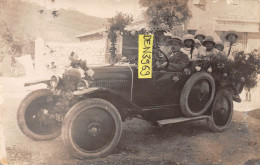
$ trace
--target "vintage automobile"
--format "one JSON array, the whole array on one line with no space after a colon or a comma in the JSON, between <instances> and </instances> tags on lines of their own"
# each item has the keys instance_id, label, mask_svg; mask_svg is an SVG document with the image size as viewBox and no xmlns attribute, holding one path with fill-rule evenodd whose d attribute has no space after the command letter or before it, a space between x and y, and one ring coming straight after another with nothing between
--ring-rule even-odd
<instances>
[{"instance_id":1,"label":"vintage automobile","mask_svg":"<svg viewBox=\"0 0 260 165\"><path fill-rule=\"evenodd\" d=\"M137 118L145 120L156 126L161 126L174 123L198 120L207 120L210 129L214 132L221 132L228 128L231 122L233 111L233 100L231 94L239 94L236 88L230 84L223 86L216 85L214 80L210 73L202 71L186 76L179 72L172 72L166 69L160 70L154 68L151 79L138 79L138 66L134 65L118 65L97 67L93 67L94 72L93 79L81 78L79 71L75 68L68 69L62 77L54 76L49 80L31 83L26 83L25 86L41 83L47 84L48 88L34 91L27 95L21 103L17 115L18 124L23 133L30 138L36 140L50 140L62 135L63 142L71 153L78 158L82 159L87 158L93 158L107 155L113 151L120 140L122 132L122 122L128 119ZM167 62L169 62L166 55L165 57Z\"/></svg>"}]
</instances>

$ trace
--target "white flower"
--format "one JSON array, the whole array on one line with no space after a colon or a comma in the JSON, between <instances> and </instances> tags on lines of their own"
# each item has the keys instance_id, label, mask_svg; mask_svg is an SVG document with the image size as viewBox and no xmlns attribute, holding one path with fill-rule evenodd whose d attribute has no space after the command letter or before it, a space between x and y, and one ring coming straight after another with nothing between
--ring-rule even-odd
<instances>
[{"instance_id":1,"label":"white flower","mask_svg":"<svg viewBox=\"0 0 260 165\"><path fill-rule=\"evenodd\" d=\"M212 72L212 67L209 67L207 71L210 73Z\"/></svg>"},{"instance_id":2,"label":"white flower","mask_svg":"<svg viewBox=\"0 0 260 165\"><path fill-rule=\"evenodd\" d=\"M179 81L179 78L174 76L172 79L172 80L176 82Z\"/></svg>"},{"instance_id":3,"label":"white flower","mask_svg":"<svg viewBox=\"0 0 260 165\"><path fill-rule=\"evenodd\" d=\"M224 75L226 78L227 74L228 73L223 73L223 77Z\"/></svg>"},{"instance_id":4,"label":"white flower","mask_svg":"<svg viewBox=\"0 0 260 165\"><path fill-rule=\"evenodd\" d=\"M197 66L194 68L198 71L202 70L201 69L201 67L199 66Z\"/></svg>"},{"instance_id":5,"label":"white flower","mask_svg":"<svg viewBox=\"0 0 260 165\"><path fill-rule=\"evenodd\" d=\"M245 58L246 60L251 56L248 55L247 54Z\"/></svg>"},{"instance_id":6,"label":"white flower","mask_svg":"<svg viewBox=\"0 0 260 165\"><path fill-rule=\"evenodd\" d=\"M241 79L241 82L245 82L245 78L243 76Z\"/></svg>"},{"instance_id":7,"label":"white flower","mask_svg":"<svg viewBox=\"0 0 260 165\"><path fill-rule=\"evenodd\" d=\"M87 75L91 77L94 75L94 71L91 69L90 68L87 72Z\"/></svg>"}]
</instances>

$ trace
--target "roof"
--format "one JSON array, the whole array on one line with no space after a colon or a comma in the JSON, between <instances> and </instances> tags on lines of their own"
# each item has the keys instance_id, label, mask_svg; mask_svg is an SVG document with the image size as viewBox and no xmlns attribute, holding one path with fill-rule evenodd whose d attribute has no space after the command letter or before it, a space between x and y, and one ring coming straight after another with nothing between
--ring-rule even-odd
<instances>
[{"instance_id":1,"label":"roof","mask_svg":"<svg viewBox=\"0 0 260 165\"><path fill-rule=\"evenodd\" d=\"M92 31L81 34L76 36L76 38L80 38L86 36L97 34L100 34L106 31L106 28L103 28L99 29Z\"/></svg>"},{"instance_id":2,"label":"roof","mask_svg":"<svg viewBox=\"0 0 260 165\"><path fill-rule=\"evenodd\" d=\"M136 21L126 27L125 30L131 31L134 30L141 30L141 29L146 27L147 25L144 20L139 20L137 21ZM96 34L100 34L107 31L106 28L103 28L99 29L92 31L81 34L75 37L78 38L79 38L92 35Z\"/></svg>"}]
</instances>

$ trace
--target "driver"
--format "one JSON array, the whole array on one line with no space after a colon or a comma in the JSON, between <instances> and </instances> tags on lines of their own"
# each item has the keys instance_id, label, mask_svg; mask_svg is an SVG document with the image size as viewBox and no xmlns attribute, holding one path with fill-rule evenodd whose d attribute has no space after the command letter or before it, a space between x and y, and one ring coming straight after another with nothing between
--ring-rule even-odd
<instances>
[{"instance_id":1,"label":"driver","mask_svg":"<svg viewBox=\"0 0 260 165\"><path fill-rule=\"evenodd\" d=\"M189 63L189 59L188 55L179 50L183 47L183 43L181 38L177 37L171 37L173 38L169 38L167 41L171 47L171 49L169 61L168 70L174 72L178 72L183 71L183 70ZM160 69L166 68L167 64L167 62L165 62L161 64L158 63L157 66L157 68Z\"/></svg>"}]
</instances>

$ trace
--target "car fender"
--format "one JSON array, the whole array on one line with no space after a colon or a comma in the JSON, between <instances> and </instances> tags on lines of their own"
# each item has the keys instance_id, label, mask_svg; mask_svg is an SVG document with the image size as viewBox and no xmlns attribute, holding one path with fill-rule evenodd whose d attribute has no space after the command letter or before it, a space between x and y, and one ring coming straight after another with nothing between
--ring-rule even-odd
<instances>
[{"instance_id":1,"label":"car fender","mask_svg":"<svg viewBox=\"0 0 260 165\"><path fill-rule=\"evenodd\" d=\"M91 98L98 98L106 100L113 104L118 110L120 112L122 119L123 120L124 120L128 117L132 118L141 113L141 109L129 100L124 97L118 93L118 92L111 89L99 87L92 87L90 88L79 91L75 91L74 94L76 96L83 97L84 99Z\"/></svg>"}]
</instances>

